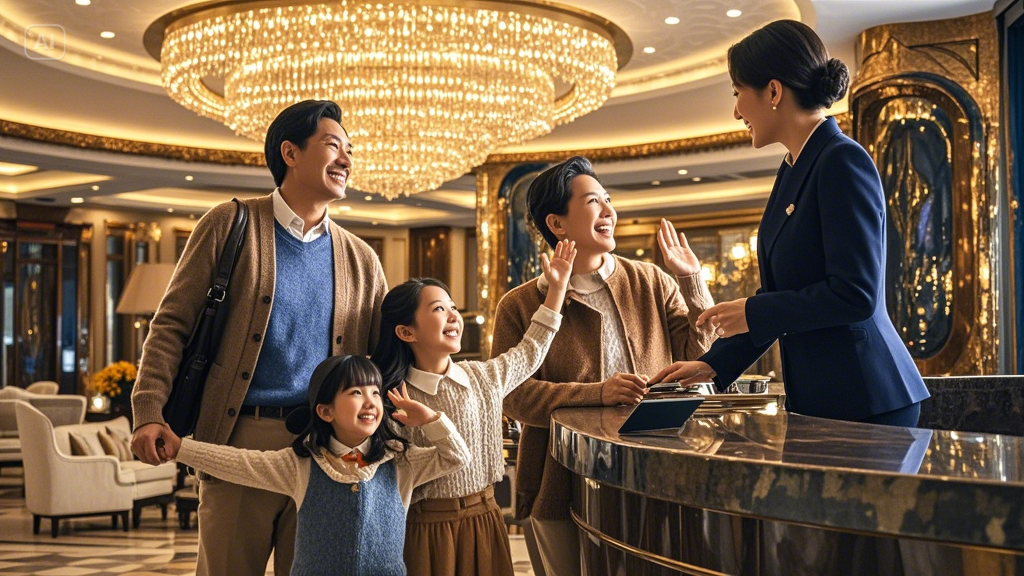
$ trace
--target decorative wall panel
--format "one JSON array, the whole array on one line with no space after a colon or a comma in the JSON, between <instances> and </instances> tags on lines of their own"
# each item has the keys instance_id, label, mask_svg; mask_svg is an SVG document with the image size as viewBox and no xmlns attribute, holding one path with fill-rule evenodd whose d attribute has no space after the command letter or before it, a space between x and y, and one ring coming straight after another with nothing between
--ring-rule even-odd
<instances>
[{"instance_id":1,"label":"decorative wall panel","mask_svg":"<svg viewBox=\"0 0 1024 576\"><path fill-rule=\"evenodd\" d=\"M964 18L922 23L878 26L862 33L858 47L862 62L850 94L854 137L868 149L879 168L888 206L887 225L886 297L889 314L923 374L986 374L998 371L998 267L996 218L998 206L998 54L995 24L989 13Z\"/></svg>"}]
</instances>

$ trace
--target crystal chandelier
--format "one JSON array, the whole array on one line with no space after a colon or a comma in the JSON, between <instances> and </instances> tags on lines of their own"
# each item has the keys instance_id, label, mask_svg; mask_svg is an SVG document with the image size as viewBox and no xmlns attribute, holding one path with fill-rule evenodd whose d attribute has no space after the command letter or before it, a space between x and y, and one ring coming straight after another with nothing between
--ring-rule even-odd
<instances>
[{"instance_id":1,"label":"crystal chandelier","mask_svg":"<svg viewBox=\"0 0 1024 576\"><path fill-rule=\"evenodd\" d=\"M544 2L493 1L366 2L352 0L318 3L271 1L201 4L166 15L151 26L145 35L148 49L161 60L163 86L172 99L194 112L223 123L239 134L262 142L271 121L287 105L305 99L328 99L339 103L356 153L352 187L391 198L432 189L471 170L498 148L532 139L601 106L612 90L617 69L627 61L632 50L625 35L611 23L573 9Z\"/></svg>"}]
</instances>

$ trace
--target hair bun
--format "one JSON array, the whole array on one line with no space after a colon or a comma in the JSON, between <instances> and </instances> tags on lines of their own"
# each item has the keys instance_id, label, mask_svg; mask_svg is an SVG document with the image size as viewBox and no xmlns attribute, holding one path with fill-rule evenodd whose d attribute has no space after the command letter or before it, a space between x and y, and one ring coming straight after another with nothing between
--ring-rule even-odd
<instances>
[{"instance_id":1,"label":"hair bun","mask_svg":"<svg viewBox=\"0 0 1024 576\"><path fill-rule=\"evenodd\" d=\"M826 108L832 107L831 105L845 96L849 83L849 72L847 66L841 61L835 58L830 58L826 64L820 80L820 104Z\"/></svg>"}]
</instances>

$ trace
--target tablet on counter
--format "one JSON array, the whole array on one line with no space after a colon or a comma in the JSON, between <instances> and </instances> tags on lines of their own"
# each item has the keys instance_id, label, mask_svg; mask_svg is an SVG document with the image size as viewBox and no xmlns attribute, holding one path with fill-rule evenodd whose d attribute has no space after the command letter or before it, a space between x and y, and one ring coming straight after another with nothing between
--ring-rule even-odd
<instances>
[{"instance_id":1,"label":"tablet on counter","mask_svg":"<svg viewBox=\"0 0 1024 576\"><path fill-rule=\"evenodd\" d=\"M685 398L647 399L640 402L619 429L619 434L629 434L646 433L660 430L679 429L696 410L705 399L701 397L689 397Z\"/></svg>"}]
</instances>

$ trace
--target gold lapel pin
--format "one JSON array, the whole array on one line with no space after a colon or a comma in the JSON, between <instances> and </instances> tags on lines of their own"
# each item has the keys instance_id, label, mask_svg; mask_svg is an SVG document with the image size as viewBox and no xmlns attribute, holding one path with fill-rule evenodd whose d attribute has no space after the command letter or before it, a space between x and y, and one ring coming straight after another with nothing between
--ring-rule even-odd
<instances>
[{"instance_id":1,"label":"gold lapel pin","mask_svg":"<svg viewBox=\"0 0 1024 576\"><path fill-rule=\"evenodd\" d=\"M792 214L795 210L795 205L793 204L789 204L786 209L785 211L786 211L787 216Z\"/></svg>"}]
</instances>

